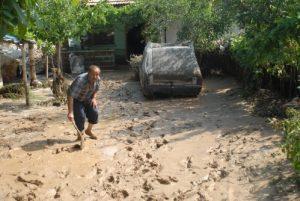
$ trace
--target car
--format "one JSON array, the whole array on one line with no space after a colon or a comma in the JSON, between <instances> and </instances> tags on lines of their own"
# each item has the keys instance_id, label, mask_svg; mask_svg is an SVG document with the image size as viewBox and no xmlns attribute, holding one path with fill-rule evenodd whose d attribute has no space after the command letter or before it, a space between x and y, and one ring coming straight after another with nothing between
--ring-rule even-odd
<instances>
[{"instance_id":1,"label":"car","mask_svg":"<svg viewBox=\"0 0 300 201\"><path fill-rule=\"evenodd\" d=\"M139 74L141 86L144 96L148 98L152 98L158 96L197 96L201 92L203 79L201 73L195 54L193 44L190 42L177 44L155 43L149 42L146 46L143 55L143 60L139 70Z\"/></svg>"}]
</instances>

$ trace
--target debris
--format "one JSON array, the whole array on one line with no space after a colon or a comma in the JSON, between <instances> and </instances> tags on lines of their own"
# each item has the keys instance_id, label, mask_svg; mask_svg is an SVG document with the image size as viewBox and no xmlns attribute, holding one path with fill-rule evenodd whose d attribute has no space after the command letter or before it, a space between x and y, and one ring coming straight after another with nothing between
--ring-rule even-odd
<instances>
[{"instance_id":1,"label":"debris","mask_svg":"<svg viewBox=\"0 0 300 201\"><path fill-rule=\"evenodd\" d=\"M148 159L152 158L152 155L148 153L146 153L146 158Z\"/></svg>"},{"instance_id":2,"label":"debris","mask_svg":"<svg viewBox=\"0 0 300 201\"><path fill-rule=\"evenodd\" d=\"M20 176L18 176L17 179L17 181L25 183L35 184L33 185L40 186L44 184L39 180L27 180Z\"/></svg>"},{"instance_id":3,"label":"debris","mask_svg":"<svg viewBox=\"0 0 300 201\"><path fill-rule=\"evenodd\" d=\"M128 146L126 148L127 151L132 151L134 149L132 147Z\"/></svg>"},{"instance_id":4,"label":"debris","mask_svg":"<svg viewBox=\"0 0 300 201\"><path fill-rule=\"evenodd\" d=\"M61 187L60 186L56 188L56 192L54 196L55 200L56 199L61 197Z\"/></svg>"},{"instance_id":5,"label":"debris","mask_svg":"<svg viewBox=\"0 0 300 201\"><path fill-rule=\"evenodd\" d=\"M148 191L153 190L153 188L151 184L149 184L147 180L145 180L142 187L143 187L143 188L145 192L150 192Z\"/></svg>"},{"instance_id":6,"label":"debris","mask_svg":"<svg viewBox=\"0 0 300 201\"><path fill-rule=\"evenodd\" d=\"M134 142L130 139L128 139L125 141L129 144L132 144Z\"/></svg>"},{"instance_id":7,"label":"debris","mask_svg":"<svg viewBox=\"0 0 300 201\"><path fill-rule=\"evenodd\" d=\"M169 185L170 183L169 179L161 178L163 177L159 177L156 179L160 184Z\"/></svg>"},{"instance_id":8,"label":"debris","mask_svg":"<svg viewBox=\"0 0 300 201\"><path fill-rule=\"evenodd\" d=\"M207 165L212 168L217 168L218 166L218 165L217 161L214 160Z\"/></svg>"},{"instance_id":9,"label":"debris","mask_svg":"<svg viewBox=\"0 0 300 201\"><path fill-rule=\"evenodd\" d=\"M186 165L187 163L186 167L188 168L191 168L192 167L192 163L191 156L188 156L186 159Z\"/></svg>"}]
</instances>

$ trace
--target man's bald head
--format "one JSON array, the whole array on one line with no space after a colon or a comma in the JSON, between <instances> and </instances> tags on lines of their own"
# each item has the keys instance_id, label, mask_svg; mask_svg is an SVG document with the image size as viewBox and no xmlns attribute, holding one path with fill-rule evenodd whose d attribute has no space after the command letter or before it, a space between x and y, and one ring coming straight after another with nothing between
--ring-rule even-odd
<instances>
[{"instance_id":1,"label":"man's bald head","mask_svg":"<svg viewBox=\"0 0 300 201\"><path fill-rule=\"evenodd\" d=\"M95 65L91 65L88 70L88 73L94 72L98 72L100 74L101 71L99 66Z\"/></svg>"},{"instance_id":2,"label":"man's bald head","mask_svg":"<svg viewBox=\"0 0 300 201\"><path fill-rule=\"evenodd\" d=\"M89 79L91 83L93 83L98 80L99 80L100 73L101 71L99 67L95 65L91 65L89 68L88 73Z\"/></svg>"}]
</instances>

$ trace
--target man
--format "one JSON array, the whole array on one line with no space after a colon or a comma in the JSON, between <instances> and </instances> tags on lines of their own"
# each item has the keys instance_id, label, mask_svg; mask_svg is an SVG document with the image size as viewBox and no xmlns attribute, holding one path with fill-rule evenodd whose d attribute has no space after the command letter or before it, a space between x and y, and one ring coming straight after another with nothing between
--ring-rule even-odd
<instances>
[{"instance_id":1,"label":"man","mask_svg":"<svg viewBox=\"0 0 300 201\"><path fill-rule=\"evenodd\" d=\"M67 93L68 97L68 114L67 116L70 121L74 121L79 131L84 131L85 117L88 119L88 126L85 132L91 139L97 139L97 137L92 131L92 126L98 122L98 110L96 98L96 94L99 90L100 84L100 72L101 72L99 67L95 65L91 65L87 73L84 73L77 76L69 88ZM78 139L76 140L81 140L81 136L78 132Z\"/></svg>"}]
</instances>

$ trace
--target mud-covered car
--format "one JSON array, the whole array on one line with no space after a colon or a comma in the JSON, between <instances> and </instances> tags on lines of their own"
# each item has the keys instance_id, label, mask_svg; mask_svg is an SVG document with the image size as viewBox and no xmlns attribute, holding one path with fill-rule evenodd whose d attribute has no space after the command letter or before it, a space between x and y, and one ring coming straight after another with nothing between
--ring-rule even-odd
<instances>
[{"instance_id":1,"label":"mud-covered car","mask_svg":"<svg viewBox=\"0 0 300 201\"><path fill-rule=\"evenodd\" d=\"M200 93L202 86L202 77L199 65L198 65L194 51L193 43L177 44L161 44L149 42L145 48L143 55L143 61L139 71L140 81L143 93L146 97L163 96L196 96Z\"/></svg>"}]
</instances>

